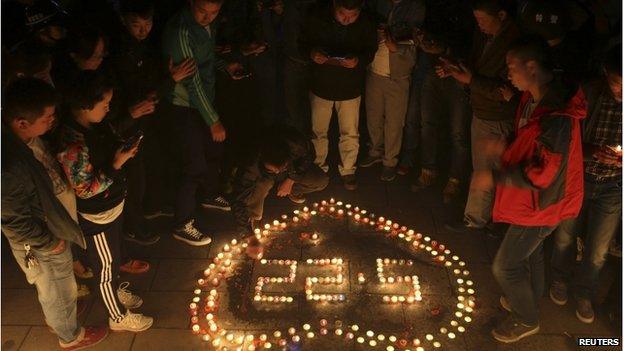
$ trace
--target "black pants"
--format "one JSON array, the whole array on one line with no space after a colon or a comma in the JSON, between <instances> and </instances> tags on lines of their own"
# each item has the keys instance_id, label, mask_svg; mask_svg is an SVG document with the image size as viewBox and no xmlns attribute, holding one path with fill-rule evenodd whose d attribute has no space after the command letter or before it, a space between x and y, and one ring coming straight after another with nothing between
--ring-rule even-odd
<instances>
[{"instance_id":1,"label":"black pants","mask_svg":"<svg viewBox=\"0 0 624 351\"><path fill-rule=\"evenodd\" d=\"M176 126L179 151L179 156L181 163L181 175L175 202L175 226L182 226L194 217L198 191L203 190L203 196L212 197L218 195L219 181L219 173L222 151L222 143L217 143L212 140L210 128L196 109L174 106L175 117L178 122Z\"/></svg>"},{"instance_id":2,"label":"black pants","mask_svg":"<svg viewBox=\"0 0 624 351\"><path fill-rule=\"evenodd\" d=\"M79 213L79 224L85 235L87 243L87 254L90 265L94 273L94 277L97 281L98 294L102 300L111 319L118 322L123 319L125 313L125 309L119 301L116 293L119 285L118 278L121 261L120 245L123 216L119 216L115 221L104 225L97 224L86 220Z\"/></svg>"},{"instance_id":3,"label":"black pants","mask_svg":"<svg viewBox=\"0 0 624 351\"><path fill-rule=\"evenodd\" d=\"M140 150L135 157L129 160L125 165L127 188L127 193L124 208L124 220L123 227L124 231L132 233L139 237L144 237L146 225L143 215L143 202L145 194L146 184L146 177L145 166L143 156L143 152Z\"/></svg>"}]
</instances>

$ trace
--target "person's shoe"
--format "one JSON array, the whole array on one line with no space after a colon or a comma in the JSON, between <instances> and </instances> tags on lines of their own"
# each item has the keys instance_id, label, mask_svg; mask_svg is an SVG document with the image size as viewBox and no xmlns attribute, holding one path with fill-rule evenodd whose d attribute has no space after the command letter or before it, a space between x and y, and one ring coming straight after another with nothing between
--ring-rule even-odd
<instances>
[{"instance_id":1,"label":"person's shoe","mask_svg":"<svg viewBox=\"0 0 624 351\"><path fill-rule=\"evenodd\" d=\"M409 166L401 165L399 165L396 171L397 175L404 176L408 174L409 174L410 168Z\"/></svg>"},{"instance_id":2,"label":"person's shoe","mask_svg":"<svg viewBox=\"0 0 624 351\"><path fill-rule=\"evenodd\" d=\"M482 234L486 232L486 228L481 228L468 225L465 222L461 221L463 222L449 223L445 224L444 226L446 230L452 233L461 234Z\"/></svg>"},{"instance_id":3,"label":"person's shoe","mask_svg":"<svg viewBox=\"0 0 624 351\"><path fill-rule=\"evenodd\" d=\"M566 284L560 281L555 280L551 284L549 291L549 295L552 302L558 305L562 306L566 304L568 300L567 288Z\"/></svg>"},{"instance_id":4,"label":"person's shoe","mask_svg":"<svg viewBox=\"0 0 624 351\"><path fill-rule=\"evenodd\" d=\"M456 200L460 192L459 180L455 178L449 178L445 187L442 193L443 197L443 203L448 205L449 204Z\"/></svg>"},{"instance_id":5,"label":"person's shoe","mask_svg":"<svg viewBox=\"0 0 624 351\"><path fill-rule=\"evenodd\" d=\"M577 305L576 306L576 315L579 320L584 323L588 324L593 323L595 316L591 301L585 298L577 298L576 301Z\"/></svg>"},{"instance_id":6,"label":"person's shoe","mask_svg":"<svg viewBox=\"0 0 624 351\"><path fill-rule=\"evenodd\" d=\"M305 196L297 194L290 193L288 196L289 200L296 204L301 204L305 203L306 199Z\"/></svg>"},{"instance_id":7,"label":"person's shoe","mask_svg":"<svg viewBox=\"0 0 624 351\"><path fill-rule=\"evenodd\" d=\"M132 292L128 290L130 283L128 282L122 282L117 290L117 295L121 303L128 309L135 309L139 307L143 304L143 300L139 296L132 294Z\"/></svg>"},{"instance_id":8,"label":"person's shoe","mask_svg":"<svg viewBox=\"0 0 624 351\"><path fill-rule=\"evenodd\" d=\"M345 175L341 176L345 189L348 190L352 191L357 189L357 182L355 174L348 174L350 175Z\"/></svg>"},{"instance_id":9,"label":"person's shoe","mask_svg":"<svg viewBox=\"0 0 624 351\"><path fill-rule=\"evenodd\" d=\"M382 158L378 156L374 156L368 155L360 162L360 167L365 168L373 166L374 164L382 162Z\"/></svg>"},{"instance_id":10,"label":"person's shoe","mask_svg":"<svg viewBox=\"0 0 624 351\"><path fill-rule=\"evenodd\" d=\"M206 199L201 203L202 207L207 208L218 209L224 211L229 211L231 210L231 206L229 202L223 197L222 196L218 196L213 199Z\"/></svg>"},{"instance_id":11,"label":"person's shoe","mask_svg":"<svg viewBox=\"0 0 624 351\"><path fill-rule=\"evenodd\" d=\"M120 266L120 271L131 274L140 274L145 273L150 270L150 265L148 262L140 260L132 259L126 263Z\"/></svg>"},{"instance_id":12,"label":"person's shoe","mask_svg":"<svg viewBox=\"0 0 624 351\"><path fill-rule=\"evenodd\" d=\"M88 267L84 267L81 265L79 266L83 267L82 270L76 269L74 269L74 274L77 278L82 279L89 279L94 277L93 271Z\"/></svg>"},{"instance_id":13,"label":"person's shoe","mask_svg":"<svg viewBox=\"0 0 624 351\"><path fill-rule=\"evenodd\" d=\"M420 175L416 181L411 185L411 192L418 192L433 185L437 175L436 171L423 168L421 171Z\"/></svg>"},{"instance_id":14,"label":"person's shoe","mask_svg":"<svg viewBox=\"0 0 624 351\"><path fill-rule=\"evenodd\" d=\"M77 284L77 298L83 298L89 295L90 293L89 287L84 284L78 283Z\"/></svg>"},{"instance_id":15,"label":"person's shoe","mask_svg":"<svg viewBox=\"0 0 624 351\"><path fill-rule=\"evenodd\" d=\"M116 331L124 331L139 332L144 331L148 329L152 326L153 322L153 318L145 316L141 314L137 314L127 311L125 316L121 321L117 322L109 318L109 326L111 330Z\"/></svg>"},{"instance_id":16,"label":"person's shoe","mask_svg":"<svg viewBox=\"0 0 624 351\"><path fill-rule=\"evenodd\" d=\"M194 220L191 220L185 224L184 227L179 228L174 231L173 237L178 240L182 241L192 246L201 246L210 244L212 240L209 236L203 233L197 229L194 225Z\"/></svg>"},{"instance_id":17,"label":"person's shoe","mask_svg":"<svg viewBox=\"0 0 624 351\"><path fill-rule=\"evenodd\" d=\"M160 236L153 233L147 234L149 233L143 233L141 234L133 232L126 232L124 236L124 239L128 241L134 242L140 245L144 246L148 246L154 244L159 241L160 237Z\"/></svg>"},{"instance_id":18,"label":"person's shoe","mask_svg":"<svg viewBox=\"0 0 624 351\"><path fill-rule=\"evenodd\" d=\"M396 171L395 167L388 167L384 166L382 171L381 178L380 176L381 181L391 182L392 181L396 178Z\"/></svg>"},{"instance_id":19,"label":"person's shoe","mask_svg":"<svg viewBox=\"0 0 624 351\"><path fill-rule=\"evenodd\" d=\"M95 326L91 327L87 327L81 328L81 332L77 340L73 342L67 343L59 342L62 351L72 351L81 350L95 345L99 343L105 339L108 335L109 331L107 327L101 326Z\"/></svg>"},{"instance_id":20,"label":"person's shoe","mask_svg":"<svg viewBox=\"0 0 624 351\"><path fill-rule=\"evenodd\" d=\"M512 309L510 305L505 296L501 296L499 300L501 307L507 311L511 313L512 311Z\"/></svg>"},{"instance_id":21,"label":"person's shoe","mask_svg":"<svg viewBox=\"0 0 624 351\"><path fill-rule=\"evenodd\" d=\"M523 324L518 321L511 315L510 315L494 329L491 332L493 337L497 340L504 343L511 343L516 342L525 337L535 334L539 332L539 325L532 326L528 326Z\"/></svg>"},{"instance_id":22,"label":"person's shoe","mask_svg":"<svg viewBox=\"0 0 624 351\"><path fill-rule=\"evenodd\" d=\"M147 210L144 214L144 218L149 220L161 217L172 217L174 216L173 209L169 207L166 207L161 209Z\"/></svg>"}]
</instances>

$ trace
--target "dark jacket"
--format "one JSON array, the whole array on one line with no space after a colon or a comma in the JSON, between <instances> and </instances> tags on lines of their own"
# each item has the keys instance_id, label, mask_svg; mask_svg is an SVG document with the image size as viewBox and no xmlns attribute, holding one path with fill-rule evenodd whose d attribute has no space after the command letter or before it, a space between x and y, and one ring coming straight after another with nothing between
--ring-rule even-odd
<instances>
[{"instance_id":1,"label":"dark jacket","mask_svg":"<svg viewBox=\"0 0 624 351\"><path fill-rule=\"evenodd\" d=\"M109 124L105 122L92 125L92 129L86 129L71 119L62 128L60 132L60 148L57 157L76 194L78 212L92 214L100 213L113 208L124 200L126 193L125 176L123 170L115 170L112 166L113 157L120 143Z\"/></svg>"},{"instance_id":2,"label":"dark jacket","mask_svg":"<svg viewBox=\"0 0 624 351\"><path fill-rule=\"evenodd\" d=\"M367 66L371 63L378 48L376 29L374 23L365 12L361 12L357 20L348 26L343 26L334 19L333 6L322 6L312 10L305 23L299 41L299 48L302 56L309 60L312 49L319 49L324 51L330 56L335 57L356 56L359 60L358 65L352 69L326 64L321 65L311 62L310 90L313 94L326 100L339 101L354 99L361 95Z\"/></svg>"},{"instance_id":3,"label":"dark jacket","mask_svg":"<svg viewBox=\"0 0 624 351\"><path fill-rule=\"evenodd\" d=\"M283 126L272 131L272 136L280 141L289 151L289 156L288 167L283 173L275 174L267 172L261 161L261 156L258 152L247 165L239 168L234 181L234 193L233 210L237 223L241 226L245 226L248 222L250 217L247 208L246 203L249 197L253 194L256 184L260 178L267 178L275 181L290 178L296 182L300 180L313 164L316 153L313 145L309 139L295 129L290 127Z\"/></svg>"},{"instance_id":4,"label":"dark jacket","mask_svg":"<svg viewBox=\"0 0 624 351\"><path fill-rule=\"evenodd\" d=\"M83 248L86 248L85 240L79 226L70 216L54 194L52 182L45 168L34 156L31 150L12 133L8 126L4 125L2 132L2 169L1 174L2 192L2 230L14 250L24 250L24 245L28 244L33 250L47 251L51 250L57 246L60 240L64 240L76 243Z\"/></svg>"},{"instance_id":5,"label":"dark jacket","mask_svg":"<svg viewBox=\"0 0 624 351\"><path fill-rule=\"evenodd\" d=\"M519 35L518 28L509 20L487 49L483 52L487 41L487 36L476 27L473 43L473 48L469 64L473 75L470 85L471 103L474 115L478 118L486 120L509 120L513 118L517 105L517 95L507 103L498 89L508 82L507 76L506 55L510 46Z\"/></svg>"},{"instance_id":6,"label":"dark jacket","mask_svg":"<svg viewBox=\"0 0 624 351\"><path fill-rule=\"evenodd\" d=\"M586 115L586 101L582 90L565 86L559 81L555 81L550 84L549 89L523 127L518 128L518 123L531 94L527 92L523 93L516 115L516 138L507 148L502 157L503 170L497 184L493 214L493 221L525 226L556 226L563 220L577 217L580 210L583 198L583 162L580 125L581 121Z\"/></svg>"}]
</instances>

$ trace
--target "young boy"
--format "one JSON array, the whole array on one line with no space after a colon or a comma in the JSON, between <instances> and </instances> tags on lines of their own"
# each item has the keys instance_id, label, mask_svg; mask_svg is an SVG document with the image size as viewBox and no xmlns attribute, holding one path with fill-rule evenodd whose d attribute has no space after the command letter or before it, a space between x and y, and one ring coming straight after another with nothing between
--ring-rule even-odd
<instances>
[{"instance_id":1,"label":"young boy","mask_svg":"<svg viewBox=\"0 0 624 351\"><path fill-rule=\"evenodd\" d=\"M8 240L13 254L29 282L37 287L38 297L48 324L58 336L62 350L73 350L97 344L107 336L109 330L104 327L80 327L77 318L77 288L72 266L72 254L68 246L73 242L84 248L86 244L85 239L78 224L74 221L66 208L76 204L73 193L66 182L60 167L40 137L52 128L55 121L56 96L53 88L43 81L32 78L19 78L9 85L4 94L2 117L3 124L2 139L2 231Z\"/></svg>"}]
</instances>

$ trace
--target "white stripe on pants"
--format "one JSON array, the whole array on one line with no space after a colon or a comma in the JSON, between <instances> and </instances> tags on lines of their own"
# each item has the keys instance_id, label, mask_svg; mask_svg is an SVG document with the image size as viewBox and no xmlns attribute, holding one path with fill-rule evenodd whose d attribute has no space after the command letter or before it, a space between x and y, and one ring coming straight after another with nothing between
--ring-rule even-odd
<instances>
[{"instance_id":1,"label":"white stripe on pants","mask_svg":"<svg viewBox=\"0 0 624 351\"><path fill-rule=\"evenodd\" d=\"M107 242L106 233L103 232L94 236L93 239L95 243L95 247L101 263L101 267L99 287L103 301L109 313L110 318L118 322L125 316L120 311L115 293L115 292L112 286L112 277L113 279L112 267L113 259Z\"/></svg>"},{"instance_id":2,"label":"white stripe on pants","mask_svg":"<svg viewBox=\"0 0 624 351\"><path fill-rule=\"evenodd\" d=\"M327 135L334 106L337 112L340 133L339 146L339 150L342 163L338 166L340 175L347 175L354 174L356 169L356 164L359 148L359 110L361 97L342 101L336 101L326 100L310 93L311 110L312 118L312 129L315 136L312 141L316 151L316 156L315 163L325 171L328 171L326 160L329 144Z\"/></svg>"}]
</instances>

